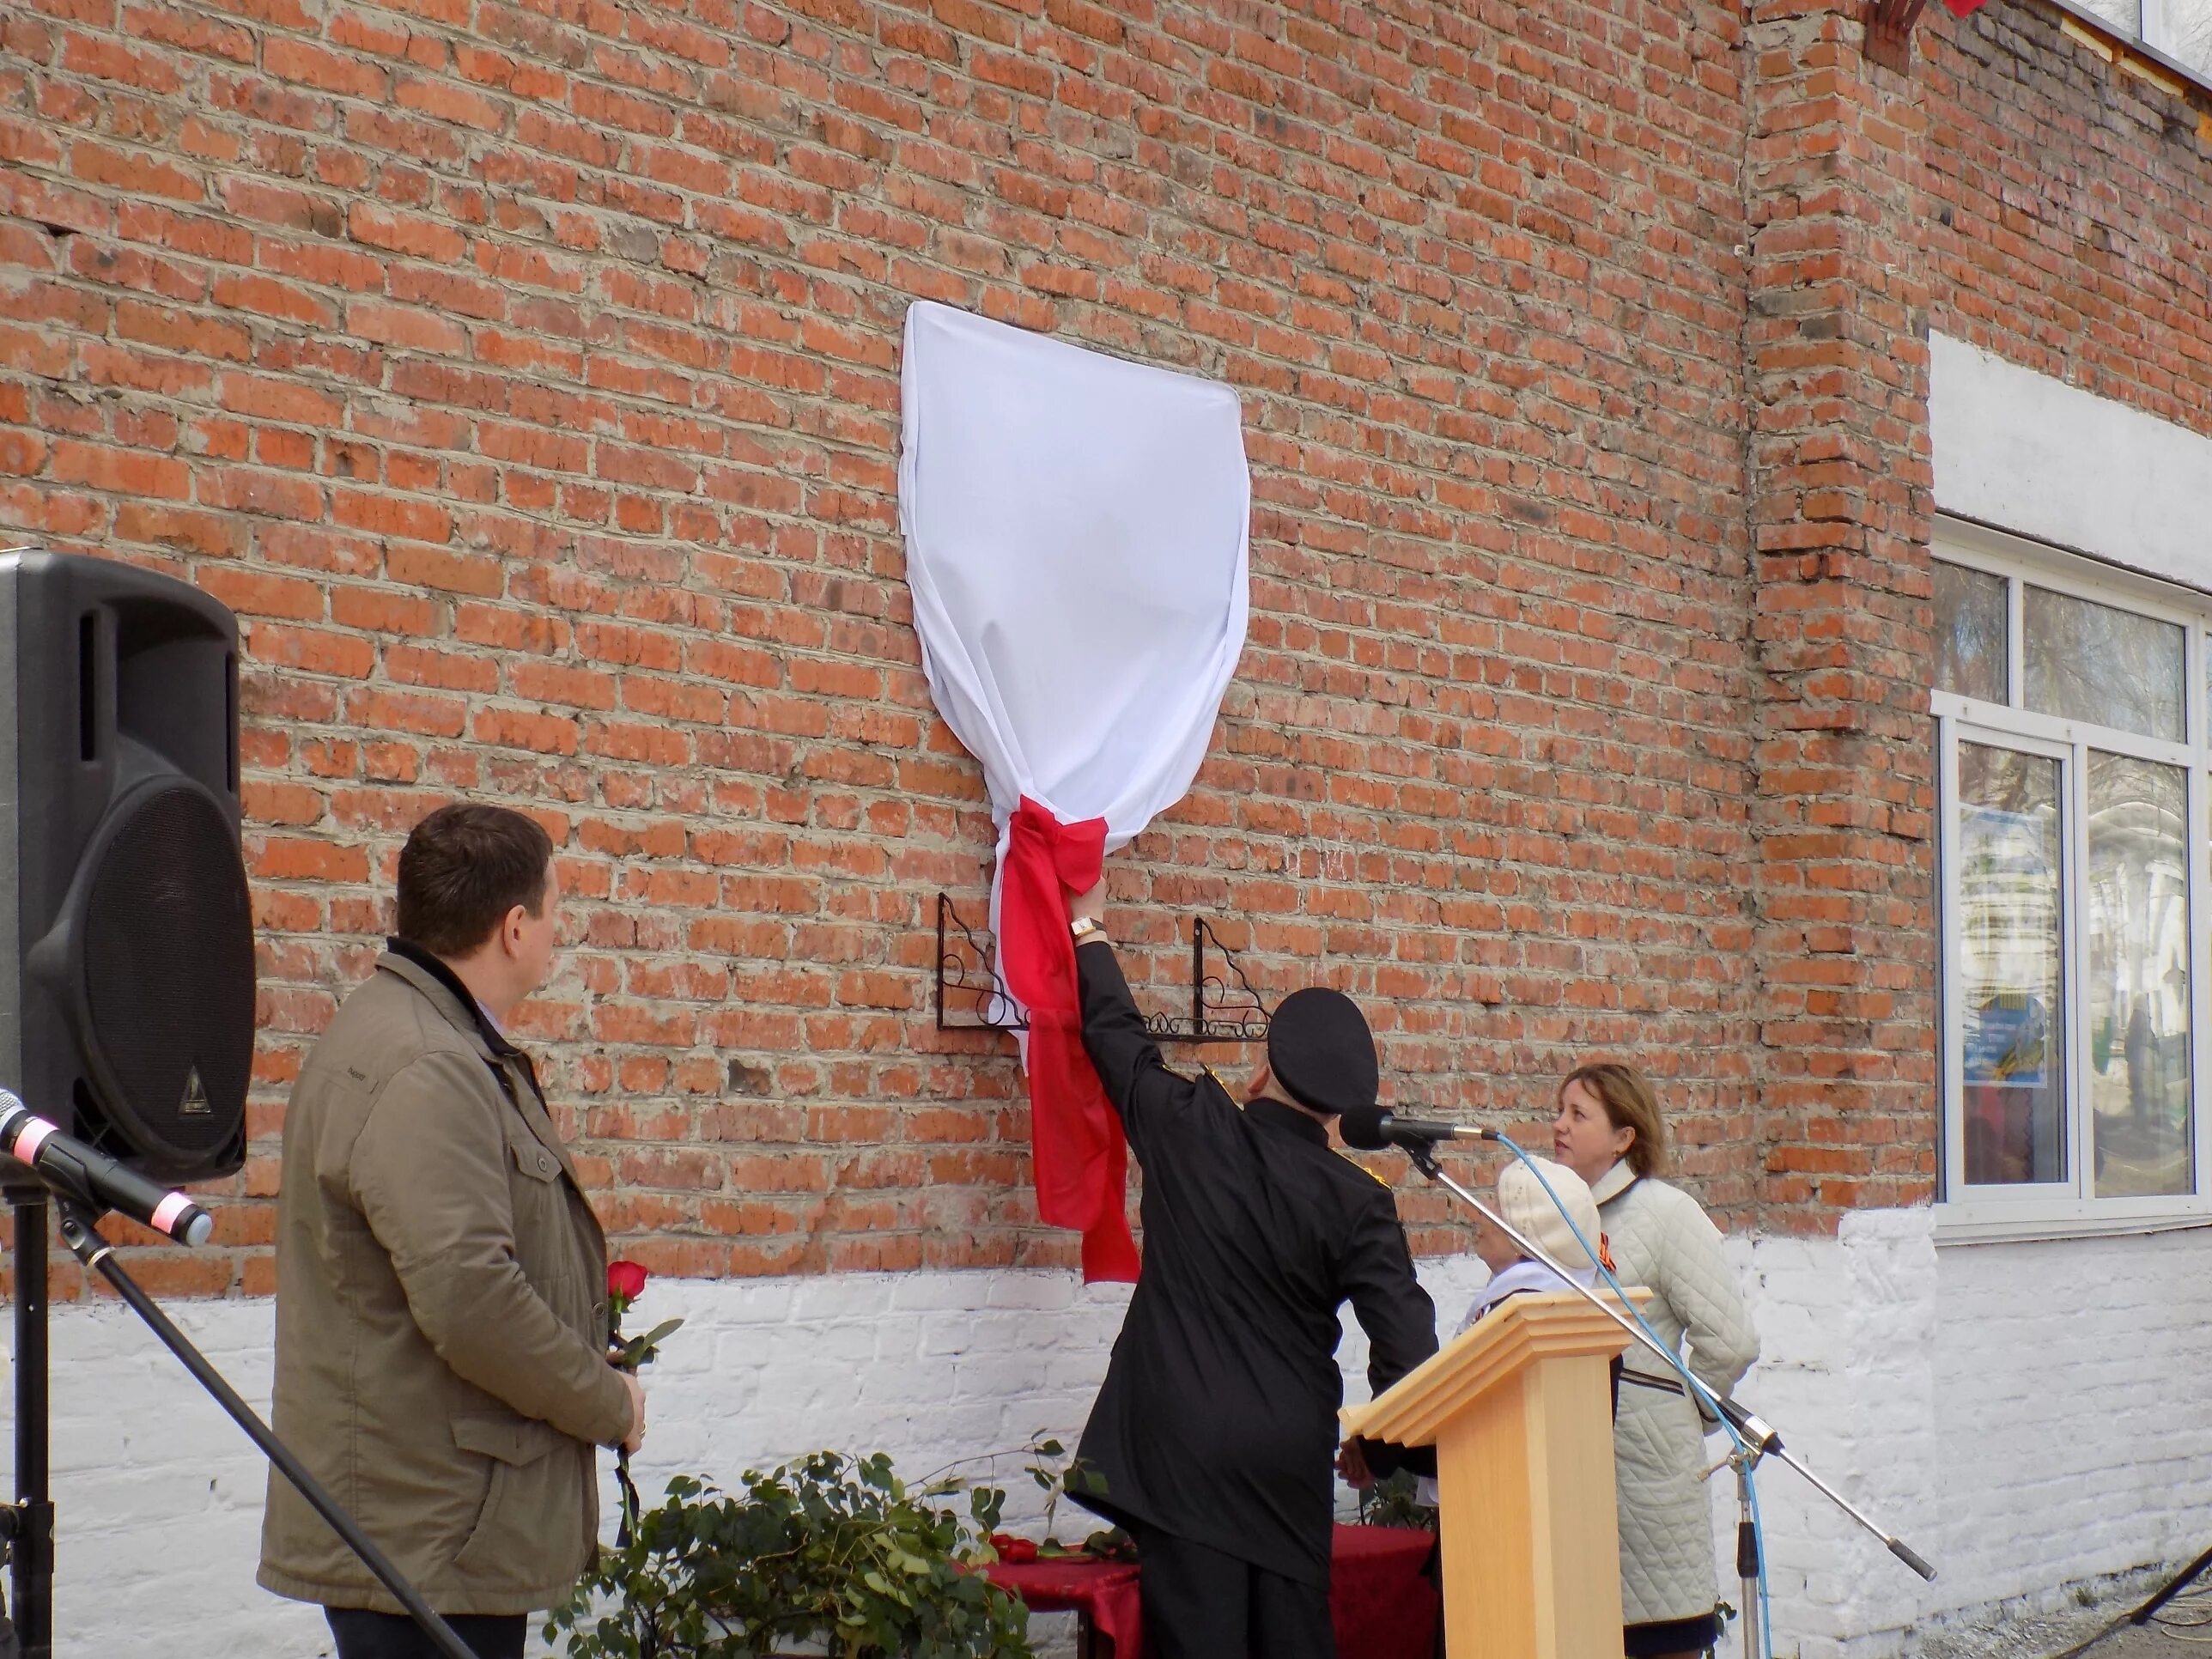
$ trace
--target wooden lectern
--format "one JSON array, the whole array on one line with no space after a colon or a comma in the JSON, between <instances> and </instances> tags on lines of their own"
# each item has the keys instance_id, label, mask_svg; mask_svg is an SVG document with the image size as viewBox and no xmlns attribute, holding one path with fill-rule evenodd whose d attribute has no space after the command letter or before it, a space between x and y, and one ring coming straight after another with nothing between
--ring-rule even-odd
<instances>
[{"instance_id":1,"label":"wooden lectern","mask_svg":"<svg viewBox=\"0 0 2212 1659\"><path fill-rule=\"evenodd\" d=\"M1441 1553L1449 1659L1621 1659L1623 1642L1609 1361L1631 1339L1583 1297L1560 1292L1512 1297L1376 1400L1341 1412L1345 1433L1402 1444L1437 1446L1441 1502Z\"/></svg>"}]
</instances>

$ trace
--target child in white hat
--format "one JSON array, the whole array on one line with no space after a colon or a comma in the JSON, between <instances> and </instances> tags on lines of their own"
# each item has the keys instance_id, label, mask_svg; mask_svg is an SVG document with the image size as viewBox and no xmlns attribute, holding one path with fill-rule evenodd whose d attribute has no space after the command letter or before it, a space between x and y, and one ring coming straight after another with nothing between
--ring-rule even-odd
<instances>
[{"instance_id":1,"label":"child in white hat","mask_svg":"<svg viewBox=\"0 0 2212 1659\"><path fill-rule=\"evenodd\" d=\"M1586 1182L1564 1165L1543 1158L1507 1164L1498 1179L1496 1208L1501 1218L1563 1266L1576 1283L1587 1287L1596 1279L1596 1265L1583 1244L1601 1249L1601 1224L1596 1206ZM1460 1328L1462 1332L1498 1304L1515 1294L1566 1291L1571 1287L1551 1267L1522 1252L1520 1246L1486 1218L1478 1218L1475 1250L1492 1273L1490 1280Z\"/></svg>"}]
</instances>

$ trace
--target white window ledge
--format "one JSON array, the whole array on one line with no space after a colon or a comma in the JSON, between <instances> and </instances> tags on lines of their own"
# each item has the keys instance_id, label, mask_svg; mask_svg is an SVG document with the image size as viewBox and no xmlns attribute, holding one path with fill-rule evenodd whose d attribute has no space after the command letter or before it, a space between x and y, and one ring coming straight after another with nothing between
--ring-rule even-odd
<instances>
[{"instance_id":1,"label":"white window ledge","mask_svg":"<svg viewBox=\"0 0 2212 1659\"><path fill-rule=\"evenodd\" d=\"M2151 1209L2127 1200L2085 1201L2076 1199L2055 1199L2045 1200L1957 1201L1934 1205L1934 1241L1939 1247L2137 1235L2212 1227L2212 1206L2201 1200L2172 1201Z\"/></svg>"}]
</instances>

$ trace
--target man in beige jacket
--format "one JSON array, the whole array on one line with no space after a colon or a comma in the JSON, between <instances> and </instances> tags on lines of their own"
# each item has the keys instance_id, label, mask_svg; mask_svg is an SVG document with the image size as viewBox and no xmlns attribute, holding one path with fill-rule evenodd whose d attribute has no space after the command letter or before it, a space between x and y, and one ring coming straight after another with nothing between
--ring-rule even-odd
<instances>
[{"instance_id":1,"label":"man in beige jacket","mask_svg":"<svg viewBox=\"0 0 2212 1659\"><path fill-rule=\"evenodd\" d=\"M608 1364L605 1243L526 1056L500 1029L549 972L558 920L551 842L535 821L507 809L456 804L431 813L412 832L398 860L398 936L314 1048L295 1087L285 1125L277 1236L276 1432L483 1659L520 1659L529 1613L563 1599L597 1547L596 1446L641 1440L645 1402L635 1378ZM324 1606L342 1659L427 1659L434 1653L391 1597L280 1474L270 1474L258 1582L278 1595Z\"/></svg>"}]
</instances>

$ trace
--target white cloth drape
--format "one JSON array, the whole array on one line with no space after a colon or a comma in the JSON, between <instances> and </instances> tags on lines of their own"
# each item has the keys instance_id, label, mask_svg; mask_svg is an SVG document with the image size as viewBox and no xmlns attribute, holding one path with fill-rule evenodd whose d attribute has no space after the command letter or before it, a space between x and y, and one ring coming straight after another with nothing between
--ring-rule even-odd
<instances>
[{"instance_id":1,"label":"white cloth drape","mask_svg":"<svg viewBox=\"0 0 2212 1659\"><path fill-rule=\"evenodd\" d=\"M899 510L925 672L938 709L982 766L1003 851L1006 822L1024 793L1066 823L1103 817L1111 852L1188 792L1243 647L1247 621L1249 490L1237 395L1215 383L1111 357L931 302L915 303L905 322Z\"/></svg>"}]
</instances>

